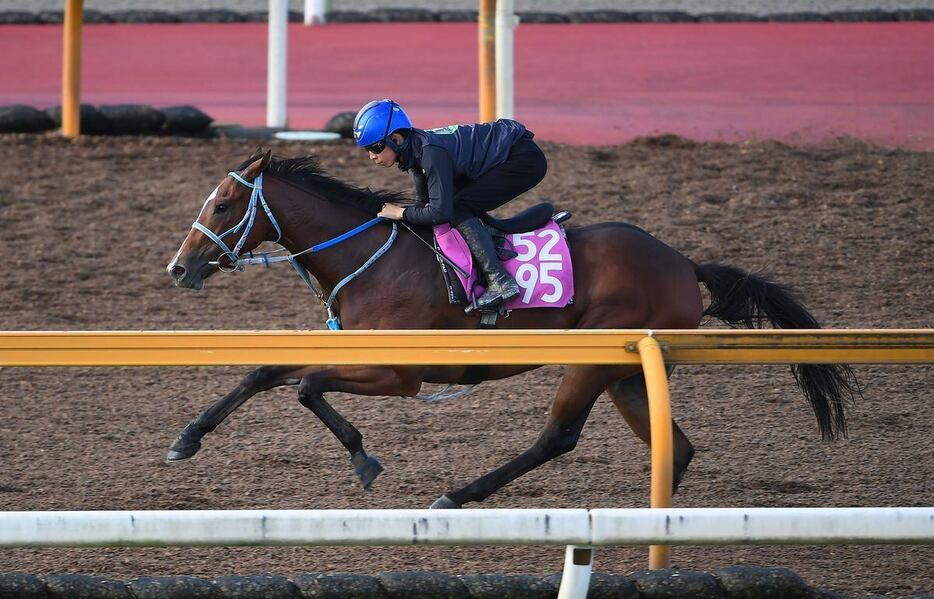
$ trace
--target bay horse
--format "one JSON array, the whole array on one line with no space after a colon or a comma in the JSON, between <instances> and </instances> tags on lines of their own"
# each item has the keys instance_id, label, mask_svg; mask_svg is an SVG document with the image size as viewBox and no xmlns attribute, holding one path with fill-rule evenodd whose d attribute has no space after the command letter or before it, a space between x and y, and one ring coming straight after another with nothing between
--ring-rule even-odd
<instances>
[{"instance_id":1,"label":"bay horse","mask_svg":"<svg viewBox=\"0 0 934 599\"><path fill-rule=\"evenodd\" d=\"M568 307L516 310L498 324L504 329L686 329L697 328L705 314L741 327L820 328L817 322L785 286L735 267L714 262L697 264L639 228L622 223L606 222L567 230L573 265L575 299ZM208 199L167 270L177 287L201 289L206 279L266 241L275 241L293 255L358 227L388 202L405 202L403 196L346 185L323 172L314 157L280 158L259 150L222 180ZM293 258L316 280L325 294L339 286L339 318L345 329L477 329L479 318L450 303L433 250L415 235L404 231L375 263L371 259L397 230L389 221L382 221L326 251L301 253ZM365 451L361 433L325 400L325 392L340 392L369 396L415 396L423 383L469 384L506 378L538 367L523 365L451 366L263 366L248 374L239 385L190 422L170 446L168 461L188 459L200 449L202 439L254 394L283 385L298 385L298 401L314 413L346 448L363 487L368 489L383 467ZM632 431L645 443L651 443L645 380L638 365L577 365L566 368L542 433L531 447L503 465L459 489L449 490L431 505L435 508L458 508L470 502L480 502L524 474L574 448L597 397L606 391ZM824 440L846 435L846 408L860 388L851 370L846 365L793 365L793 375L813 411ZM674 487L675 491L694 454L693 446L674 421ZM373 265L343 286L344 278L369 260ZM233 232L241 237L232 250L222 239ZM699 282L708 289L712 301L704 308Z\"/></svg>"}]
</instances>

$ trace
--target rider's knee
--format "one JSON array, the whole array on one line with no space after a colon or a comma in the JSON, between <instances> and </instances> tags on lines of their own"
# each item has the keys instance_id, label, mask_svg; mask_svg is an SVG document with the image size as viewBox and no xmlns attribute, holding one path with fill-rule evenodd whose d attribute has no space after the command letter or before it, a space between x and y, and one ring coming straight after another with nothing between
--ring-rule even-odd
<instances>
[{"instance_id":1,"label":"rider's knee","mask_svg":"<svg viewBox=\"0 0 934 599\"><path fill-rule=\"evenodd\" d=\"M534 170L534 176L537 180L536 185L542 181L547 173L547 161L543 156L542 160L536 162Z\"/></svg>"}]
</instances>

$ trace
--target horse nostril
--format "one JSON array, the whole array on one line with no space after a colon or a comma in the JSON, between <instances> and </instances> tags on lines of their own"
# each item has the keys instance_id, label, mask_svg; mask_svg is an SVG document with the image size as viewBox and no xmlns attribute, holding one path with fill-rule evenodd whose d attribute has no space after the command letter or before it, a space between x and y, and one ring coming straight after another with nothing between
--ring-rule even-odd
<instances>
[{"instance_id":1,"label":"horse nostril","mask_svg":"<svg viewBox=\"0 0 934 599\"><path fill-rule=\"evenodd\" d=\"M184 267L178 264L174 264L170 270L170 274L174 279L178 280L185 276L186 270Z\"/></svg>"}]
</instances>

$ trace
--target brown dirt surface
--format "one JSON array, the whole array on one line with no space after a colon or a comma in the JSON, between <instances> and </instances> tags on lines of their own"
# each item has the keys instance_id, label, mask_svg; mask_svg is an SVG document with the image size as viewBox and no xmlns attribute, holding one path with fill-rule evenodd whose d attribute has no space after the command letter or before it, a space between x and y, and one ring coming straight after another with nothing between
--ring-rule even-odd
<instances>
[{"instance_id":1,"label":"brown dirt surface","mask_svg":"<svg viewBox=\"0 0 934 599\"><path fill-rule=\"evenodd\" d=\"M0 497L6 510L378 508L424 508L442 492L496 467L531 444L543 424L561 369L550 366L507 381L483 384L467 396L436 405L409 399L332 396L333 404L358 427L387 470L368 493L359 489L343 447L295 399L295 388L278 389L253 398L217 430L191 461L166 465L166 447L185 424L242 378L244 368L0 368ZM934 305L934 154L879 148L846 139L816 147L791 147L777 143L701 144L664 136L615 147L587 148L543 143L551 168L543 184L507 208L508 213L547 197L574 213L573 226L616 219L638 224L696 261L715 260L768 274L794 287L825 327L930 328ZM288 266L211 278L200 293L176 289L164 270L212 188L254 148L248 141L86 137L74 144L51 136L1 136L0 205L2 272L0 330L323 328L323 311ZM856 366L866 396L851 413L849 440L821 442L812 416L785 366L699 366L679 368L672 379L673 414L699 451L674 502L681 507L778 506L931 506L934 502L932 366ZM122 577L168 574L213 575L433 569L454 573L505 572L541 575L561 570L563 551L556 547L268 548L24 549L0 551L0 571L96 573ZM481 508L640 507L648 505L649 453L604 397L597 404L576 450L526 475L486 501ZM908 594L934 591L934 548L927 546L740 546L673 548L674 566L708 570L736 564L790 567L817 588L852 594ZM408 177L371 166L349 142L312 146L276 141L274 151L287 156L317 152L327 170L343 180L376 188L408 189ZM646 567L645 547L597 549L596 571L626 573Z\"/></svg>"}]
</instances>

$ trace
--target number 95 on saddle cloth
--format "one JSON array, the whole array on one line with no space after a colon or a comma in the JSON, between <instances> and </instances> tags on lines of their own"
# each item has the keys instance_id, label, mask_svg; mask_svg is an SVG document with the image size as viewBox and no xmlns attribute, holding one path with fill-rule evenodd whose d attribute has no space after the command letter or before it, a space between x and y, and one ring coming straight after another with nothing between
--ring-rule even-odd
<instances>
[{"instance_id":1,"label":"number 95 on saddle cloth","mask_svg":"<svg viewBox=\"0 0 934 599\"><path fill-rule=\"evenodd\" d=\"M505 270L515 278L521 290L521 294L503 304L506 310L533 308L562 308L572 302L574 295L572 262L569 249L563 228L552 219L545 226L530 232L506 235L505 247L518 255L503 262ZM461 273L453 272L466 293L466 298L455 288L451 270L442 261L441 265L449 284L449 298L452 303L468 303L472 298L481 296L484 289L466 242L458 231L446 223L433 226L436 245L445 256L469 275L466 279Z\"/></svg>"}]
</instances>

